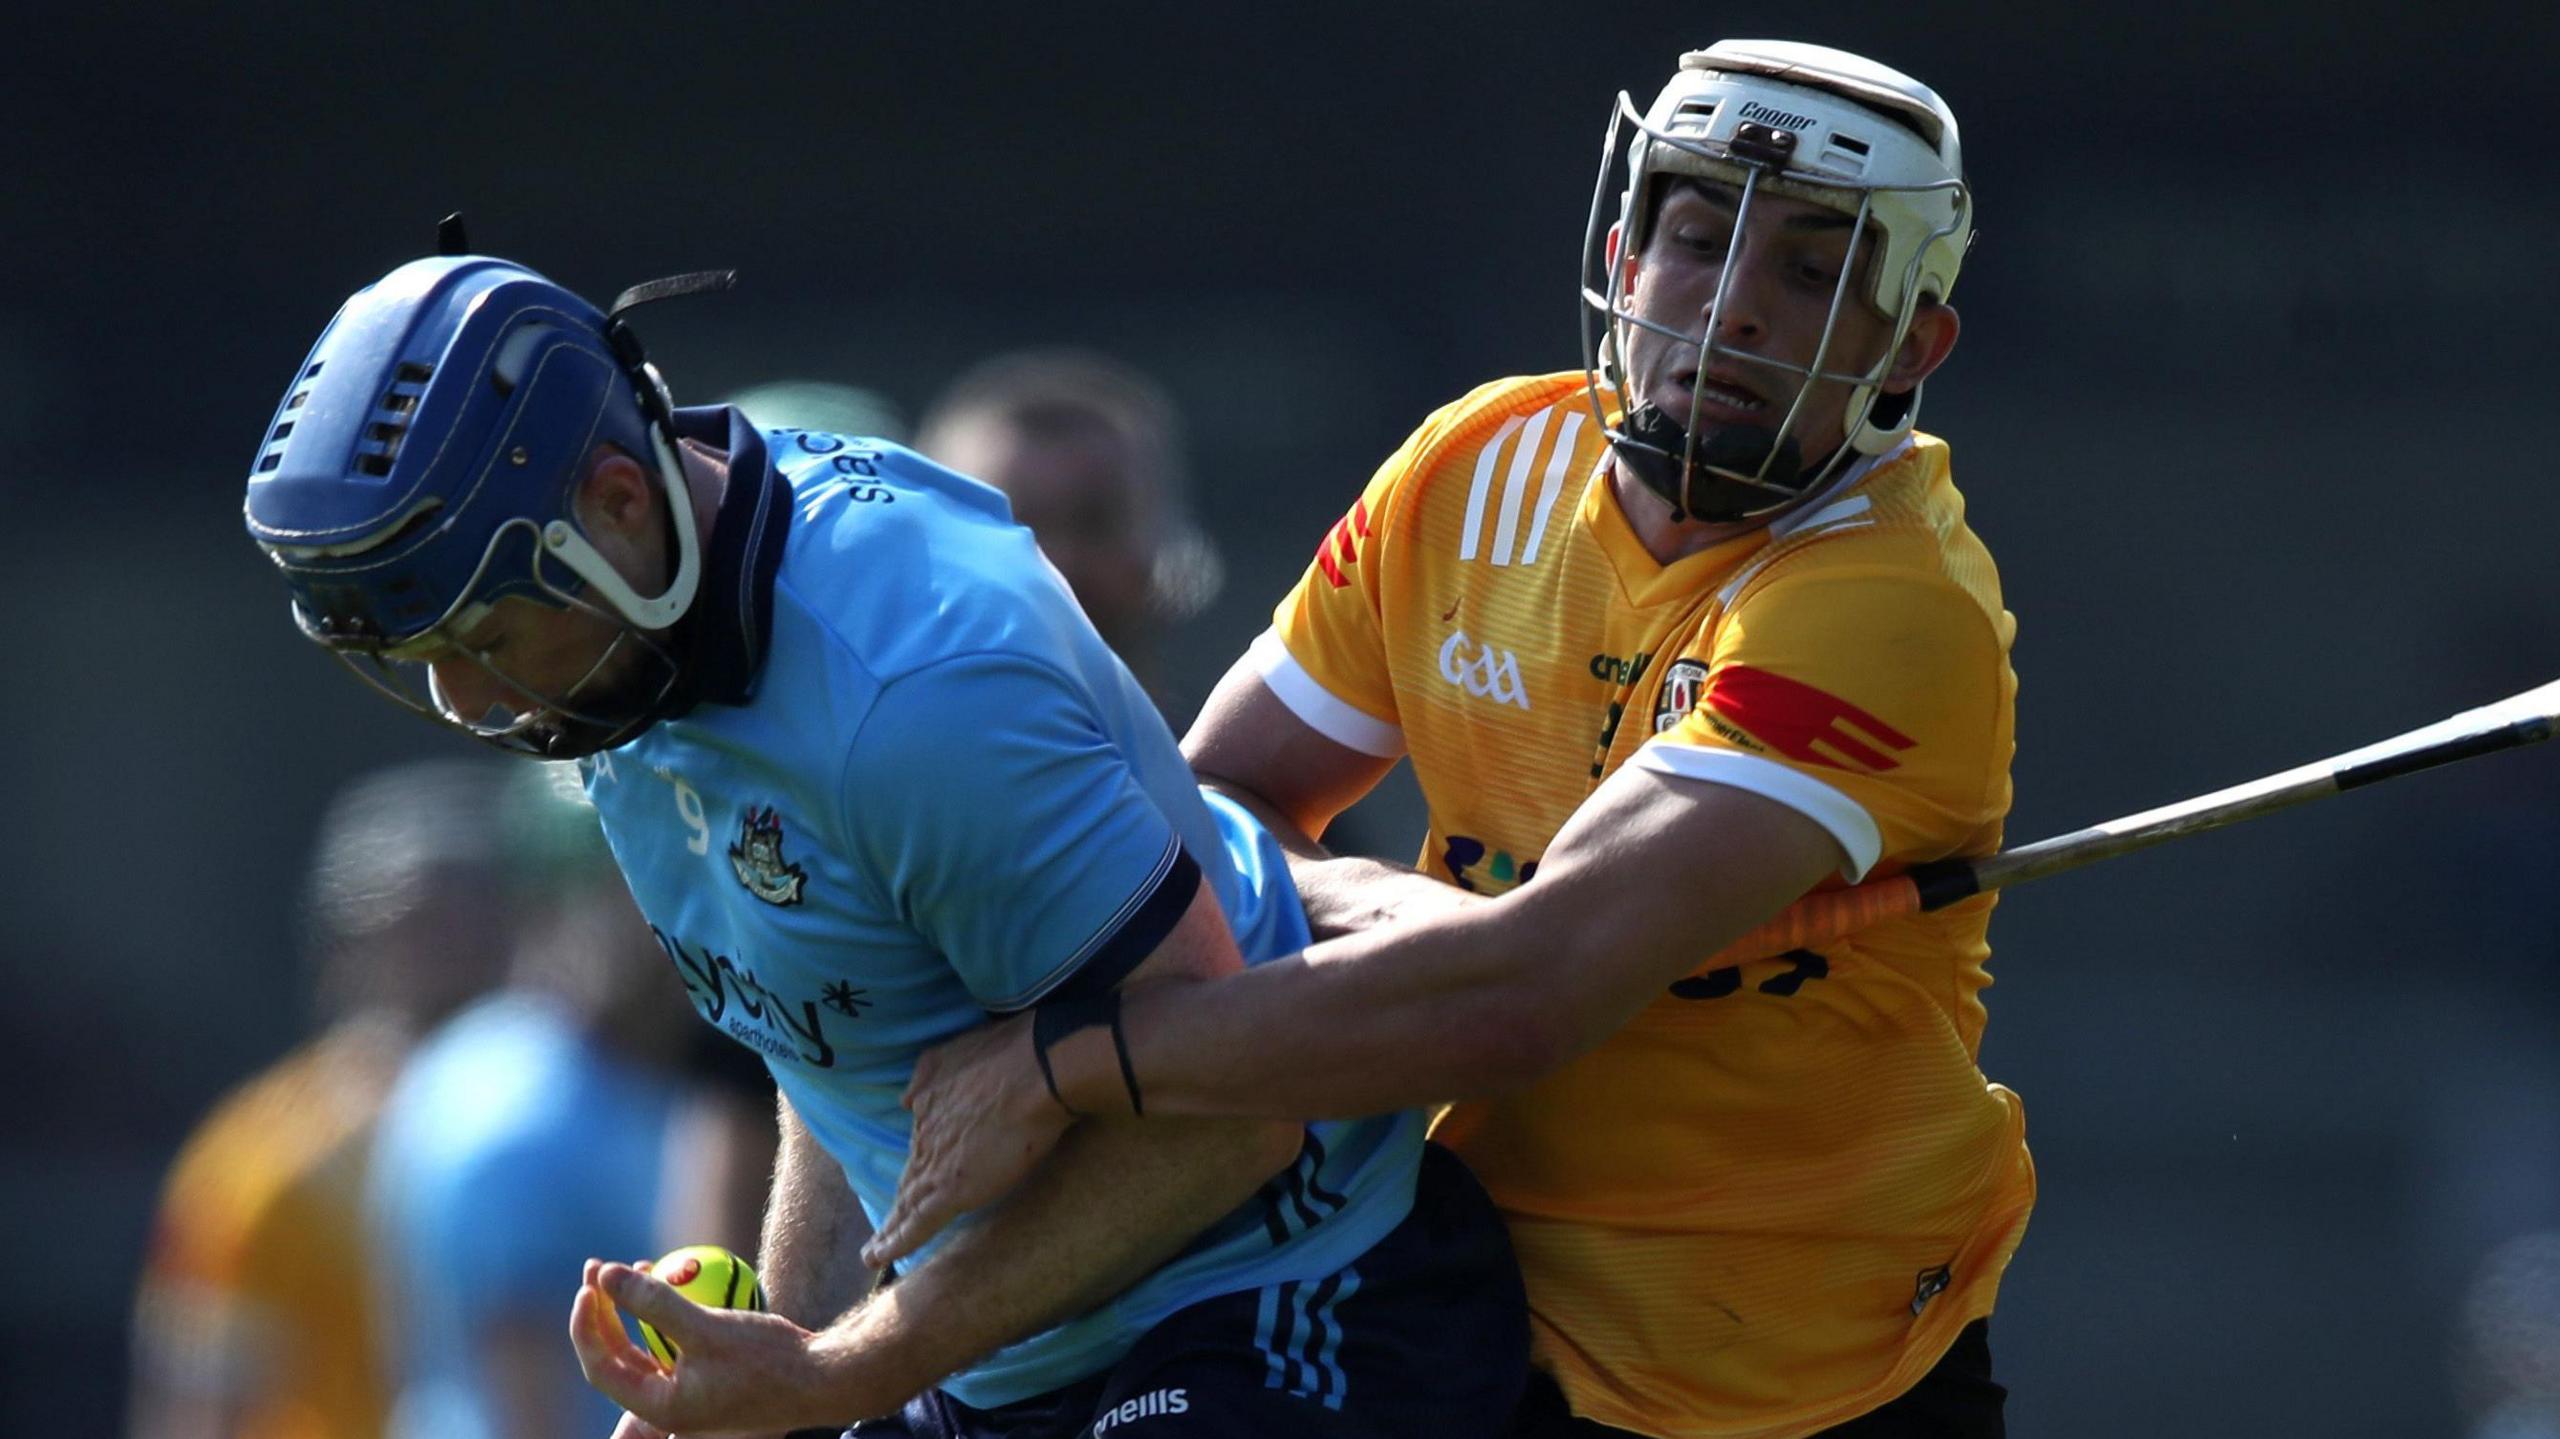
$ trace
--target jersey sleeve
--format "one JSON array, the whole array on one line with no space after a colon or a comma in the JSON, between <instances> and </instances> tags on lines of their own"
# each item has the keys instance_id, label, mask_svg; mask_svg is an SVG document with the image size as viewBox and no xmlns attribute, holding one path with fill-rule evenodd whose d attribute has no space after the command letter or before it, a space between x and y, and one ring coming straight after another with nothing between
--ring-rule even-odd
<instances>
[{"instance_id":1,"label":"jersey sleeve","mask_svg":"<svg viewBox=\"0 0 2560 1439\"><path fill-rule=\"evenodd\" d=\"M1265 684L1304 722L1340 745L1384 759L1403 755L1405 747L1384 638L1386 537L1402 491L1440 423L1436 415L1380 467L1352 507L1325 533L1305 573L1275 609L1273 625L1248 652Z\"/></svg>"},{"instance_id":2,"label":"jersey sleeve","mask_svg":"<svg viewBox=\"0 0 2560 1439\"><path fill-rule=\"evenodd\" d=\"M1848 857L1843 877L1855 882L1880 862L1903 864L1950 854L2006 812L2014 687L2000 630L1971 595L1929 576L1893 571L1826 571L1775 580L1745 595L1721 627L1710 651L1685 653L1666 671L1657 734L1635 755L1635 762L1657 772L1744 789L1780 802L1825 826Z\"/></svg>"},{"instance_id":3,"label":"jersey sleeve","mask_svg":"<svg viewBox=\"0 0 2560 1439\"><path fill-rule=\"evenodd\" d=\"M1202 882L1196 859L1185 853L1171 820L1156 807L1079 687L1055 670L1022 656L990 653L946 659L884 685L857 738L842 797L851 844L905 920L950 963L977 1002L992 1012L1016 1011L1053 995L1107 991L1138 966L1174 928Z\"/></svg>"}]
</instances>

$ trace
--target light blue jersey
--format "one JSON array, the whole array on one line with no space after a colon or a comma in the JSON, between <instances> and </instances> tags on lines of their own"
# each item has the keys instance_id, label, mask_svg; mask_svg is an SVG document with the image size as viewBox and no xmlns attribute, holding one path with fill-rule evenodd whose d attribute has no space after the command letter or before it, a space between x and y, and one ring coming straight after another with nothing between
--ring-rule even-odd
<instances>
[{"instance_id":1,"label":"light blue jersey","mask_svg":"<svg viewBox=\"0 0 2560 1439\"><path fill-rule=\"evenodd\" d=\"M586 764L589 791L634 894L706 1020L756 1051L876 1224L893 1199L911 1133L899 1099L924 1048L1048 997L1107 991L1154 951L1204 882L1217 896L1248 964L1304 948L1307 927L1276 845L1238 808L1204 798L1150 699L1099 638L998 493L888 443L793 431L759 432L731 409L681 411L679 432L730 453L731 469L688 639L689 708ZM1421 1145L1419 1115L1313 1125L1298 1163L1169 1263L1104 1307L1004 1350L942 1386L963 1403L986 1408L1045 1392L1114 1364L1159 1319L1197 1300L1331 1274L1355 1260L1407 1213Z\"/></svg>"},{"instance_id":2,"label":"light blue jersey","mask_svg":"<svg viewBox=\"0 0 2560 1439\"><path fill-rule=\"evenodd\" d=\"M589 1257L654 1253L665 1141L679 1095L670 1080L606 1052L549 999L506 992L466 1008L425 1040L402 1072L379 1123L368 1180L367 1213L400 1326L392 1439L497 1439L511 1428L485 1354L500 1320L547 1333L557 1327L564 1282ZM622 1411L583 1381L564 1344L554 1361L550 1411L573 1418L578 1433L608 1434Z\"/></svg>"}]
</instances>

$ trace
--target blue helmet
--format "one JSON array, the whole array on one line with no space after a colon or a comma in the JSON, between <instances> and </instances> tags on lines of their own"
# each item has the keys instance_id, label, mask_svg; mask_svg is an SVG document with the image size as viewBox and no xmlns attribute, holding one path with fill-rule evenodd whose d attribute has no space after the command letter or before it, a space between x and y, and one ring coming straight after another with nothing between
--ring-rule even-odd
<instances>
[{"instance_id":1,"label":"blue helmet","mask_svg":"<svg viewBox=\"0 0 2560 1439\"><path fill-rule=\"evenodd\" d=\"M338 654L404 703L493 739L522 726L450 714L431 688L383 679L404 648L467 631L492 603L511 596L598 612L636 634L665 630L685 615L700 579L700 546L664 387L625 324L524 266L486 256L446 255L404 264L350 298L316 343L282 399L247 478L246 527L286 578L300 629ZM645 597L588 542L571 505L589 455L609 443L658 472L666 489L676 571L662 593Z\"/></svg>"}]
</instances>

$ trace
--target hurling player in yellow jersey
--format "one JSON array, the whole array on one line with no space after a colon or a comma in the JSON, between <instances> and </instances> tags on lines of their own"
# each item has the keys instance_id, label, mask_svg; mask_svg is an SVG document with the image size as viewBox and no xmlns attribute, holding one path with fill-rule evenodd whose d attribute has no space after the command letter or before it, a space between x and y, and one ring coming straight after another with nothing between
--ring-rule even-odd
<instances>
[{"instance_id":1,"label":"hurling player in yellow jersey","mask_svg":"<svg viewBox=\"0 0 2560 1439\"><path fill-rule=\"evenodd\" d=\"M1647 112L1621 98L1585 251L1586 368L1487 385L1432 416L1379 471L1189 736L1195 767L1309 837L1409 754L1432 817L1417 871L1300 850L1295 872L1323 940L1300 957L1222 981L1132 991L1117 1013L978 1031L928 1061L910 1094L919 1138L875 1262L1006 1185L1070 1123L1185 1114L1336 1115L1455 1100L1434 1134L1475 1168L1507 1215L1529 1288L1543 1381L1517 1419L1518 1436L1999 1435L2003 1422L1984 1324L2035 1191L2018 1099L1979 1072L1989 899L1877 924L1840 942L1735 966L1701 961L1807 892L1999 846L2013 742L2012 620L1950 478L1946 445L1912 429L1922 382L1949 357L1959 326L1947 299L1972 230L1954 117L1932 90L1861 56L1786 42L1727 42L1691 55Z\"/></svg>"}]
</instances>

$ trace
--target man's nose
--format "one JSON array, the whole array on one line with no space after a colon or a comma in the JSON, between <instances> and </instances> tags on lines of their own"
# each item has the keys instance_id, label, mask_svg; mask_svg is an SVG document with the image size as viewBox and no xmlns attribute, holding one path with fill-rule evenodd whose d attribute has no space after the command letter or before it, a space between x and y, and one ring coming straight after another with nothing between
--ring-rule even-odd
<instances>
[{"instance_id":1,"label":"man's nose","mask_svg":"<svg viewBox=\"0 0 2560 1439\"><path fill-rule=\"evenodd\" d=\"M1708 319L1718 340L1738 342L1755 342L1765 336L1768 284L1759 255L1737 236L1722 279L1722 297L1710 301Z\"/></svg>"}]
</instances>

